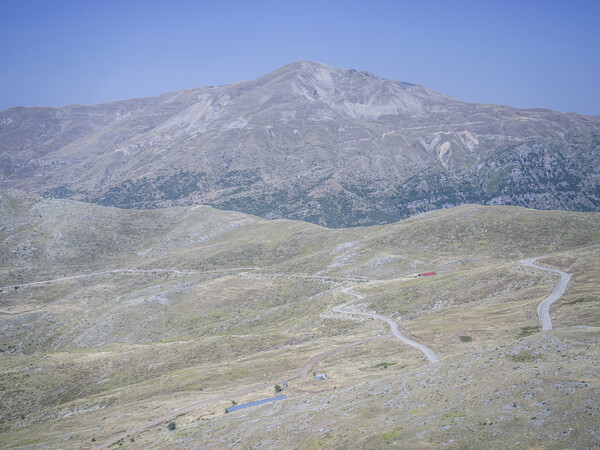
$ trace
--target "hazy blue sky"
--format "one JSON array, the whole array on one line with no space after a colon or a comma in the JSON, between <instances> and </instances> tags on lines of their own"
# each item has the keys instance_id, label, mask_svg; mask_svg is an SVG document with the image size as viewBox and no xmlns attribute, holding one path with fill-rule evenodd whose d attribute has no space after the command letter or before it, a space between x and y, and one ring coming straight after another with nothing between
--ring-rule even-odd
<instances>
[{"instance_id":1,"label":"hazy blue sky","mask_svg":"<svg viewBox=\"0 0 600 450\"><path fill-rule=\"evenodd\" d=\"M382 77L416 83L468 101L507 104L522 107L542 107L600 115L600 0L530 1L458 1L375 1L228 1L76 0L0 0L0 109L18 105L39 105L58 106L73 103L93 104L106 101L152 95L180 89L252 79L295 60L320 61L339 67L364 69Z\"/></svg>"}]
</instances>

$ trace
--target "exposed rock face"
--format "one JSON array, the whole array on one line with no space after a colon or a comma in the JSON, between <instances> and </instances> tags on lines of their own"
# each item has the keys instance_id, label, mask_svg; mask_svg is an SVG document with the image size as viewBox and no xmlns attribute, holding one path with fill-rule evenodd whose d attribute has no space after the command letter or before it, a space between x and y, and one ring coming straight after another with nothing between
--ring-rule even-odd
<instances>
[{"instance_id":1,"label":"exposed rock face","mask_svg":"<svg viewBox=\"0 0 600 450\"><path fill-rule=\"evenodd\" d=\"M334 68L321 63L297 62L283 67L256 80L224 86L192 89L145 99L136 99L92 106L73 105L60 108L13 108L0 113L0 187L18 187L48 195L130 208L202 203L270 218L287 217L336 227L396 221L413 213L465 203L502 204L585 211L600 211L600 117L466 102L446 96L417 85L378 78L366 72Z\"/></svg>"}]
</instances>

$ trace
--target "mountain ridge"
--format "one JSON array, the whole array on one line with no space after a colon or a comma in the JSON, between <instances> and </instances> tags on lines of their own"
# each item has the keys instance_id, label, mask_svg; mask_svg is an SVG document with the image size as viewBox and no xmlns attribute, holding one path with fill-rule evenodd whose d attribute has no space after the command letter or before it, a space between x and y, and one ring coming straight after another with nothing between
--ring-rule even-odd
<instances>
[{"instance_id":1,"label":"mountain ridge","mask_svg":"<svg viewBox=\"0 0 600 450\"><path fill-rule=\"evenodd\" d=\"M510 204L541 209L600 210L599 175L600 118L578 114L464 102L415 84L383 79L364 71L335 68L326 64L298 61L282 67L255 80L177 91L154 97L119 101L90 106L70 105L58 108L11 109L0 112L0 187L17 187L52 197L67 198L120 207L152 208L176 205L205 204L271 218L298 219L335 227L392 222L415 213L467 203Z\"/></svg>"},{"instance_id":2,"label":"mountain ridge","mask_svg":"<svg viewBox=\"0 0 600 450\"><path fill-rule=\"evenodd\" d=\"M253 80L242 80L224 84L200 86L191 88L186 88L165 92L160 94L134 97L123 99L103 101L95 104L79 103L73 103L56 106L34 105L18 105L12 106L0 111L0 113L18 109L61 109L73 107L95 107L139 100L146 100L164 96L203 89L222 88L229 87L245 83L252 83L287 68L302 64L323 66L348 72L362 74L366 76L380 80L389 81L402 85L418 87L423 88L442 96L469 105L495 106L527 111L553 112L554 113L574 115L593 118L600 118L600 115L581 114L575 111L562 111L551 108L541 107L517 107L507 104L498 104L487 102L475 102L463 100L449 95L446 95L417 83L394 80L390 78L380 77L373 73L368 71L352 68L337 68L326 63L318 62L307 60L298 60L284 65L272 71Z\"/></svg>"}]
</instances>

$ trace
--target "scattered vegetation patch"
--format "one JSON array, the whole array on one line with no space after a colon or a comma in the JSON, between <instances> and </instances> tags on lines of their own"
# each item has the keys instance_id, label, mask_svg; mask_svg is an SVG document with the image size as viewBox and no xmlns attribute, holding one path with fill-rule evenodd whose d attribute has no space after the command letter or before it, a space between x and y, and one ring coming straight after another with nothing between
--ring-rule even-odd
<instances>
[{"instance_id":1,"label":"scattered vegetation patch","mask_svg":"<svg viewBox=\"0 0 600 450\"><path fill-rule=\"evenodd\" d=\"M404 427L401 426L397 427L392 430L382 434L382 438L388 443L396 440L401 438L400 430L401 432L403 428Z\"/></svg>"},{"instance_id":2,"label":"scattered vegetation patch","mask_svg":"<svg viewBox=\"0 0 600 450\"><path fill-rule=\"evenodd\" d=\"M312 439L307 442L307 448L311 449L312 450L318 450L326 448L326 442L320 440L314 439Z\"/></svg>"},{"instance_id":3,"label":"scattered vegetation patch","mask_svg":"<svg viewBox=\"0 0 600 450\"><path fill-rule=\"evenodd\" d=\"M470 342L472 341L472 337L470 336L460 335L459 338L461 342Z\"/></svg>"},{"instance_id":4,"label":"scattered vegetation patch","mask_svg":"<svg viewBox=\"0 0 600 450\"><path fill-rule=\"evenodd\" d=\"M170 422L167 427L169 431L174 431L176 428L176 423L174 422Z\"/></svg>"},{"instance_id":5,"label":"scattered vegetation patch","mask_svg":"<svg viewBox=\"0 0 600 450\"><path fill-rule=\"evenodd\" d=\"M382 362L373 366L375 368L382 368L386 369L387 367L392 366L398 363L394 362L390 362L392 363L386 362Z\"/></svg>"},{"instance_id":6,"label":"scattered vegetation patch","mask_svg":"<svg viewBox=\"0 0 600 450\"><path fill-rule=\"evenodd\" d=\"M449 413L445 413L443 417L447 419L463 419L466 417L465 415L458 412L453 412Z\"/></svg>"},{"instance_id":7,"label":"scattered vegetation patch","mask_svg":"<svg viewBox=\"0 0 600 450\"><path fill-rule=\"evenodd\" d=\"M513 170L513 166L508 166L495 173L491 173L485 189L487 194L490 196L496 196L501 191L501 187L506 184L507 180L507 174Z\"/></svg>"},{"instance_id":8,"label":"scattered vegetation patch","mask_svg":"<svg viewBox=\"0 0 600 450\"><path fill-rule=\"evenodd\" d=\"M520 338L528 336L540 331L541 327L541 326L537 325L539 326L529 326L521 327L521 329L518 335Z\"/></svg>"},{"instance_id":9,"label":"scattered vegetation patch","mask_svg":"<svg viewBox=\"0 0 600 450\"><path fill-rule=\"evenodd\" d=\"M540 358L540 355L535 355L531 352L521 351L520 353L513 355L509 355L510 360L514 361L515 362L531 362Z\"/></svg>"},{"instance_id":10,"label":"scattered vegetation patch","mask_svg":"<svg viewBox=\"0 0 600 450\"><path fill-rule=\"evenodd\" d=\"M560 306L567 305L572 305L580 303L596 301L598 301L598 298L582 297L571 301L565 302L560 304Z\"/></svg>"}]
</instances>

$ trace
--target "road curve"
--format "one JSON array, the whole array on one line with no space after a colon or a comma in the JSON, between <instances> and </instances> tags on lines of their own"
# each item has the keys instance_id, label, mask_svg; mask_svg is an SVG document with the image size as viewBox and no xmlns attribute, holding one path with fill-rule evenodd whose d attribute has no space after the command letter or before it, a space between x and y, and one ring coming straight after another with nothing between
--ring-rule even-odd
<instances>
[{"instance_id":1,"label":"road curve","mask_svg":"<svg viewBox=\"0 0 600 450\"><path fill-rule=\"evenodd\" d=\"M552 325L549 313L549 309L550 305L560 298L563 295L571 276L569 273L559 270L542 267L533 263L541 257L535 257L527 259L521 261L522 264L528 267L534 268L551 272L560 275L561 278L558 284L550 296L540 303L537 310L540 321L542 326L542 330L545 331L552 330Z\"/></svg>"},{"instance_id":2,"label":"road curve","mask_svg":"<svg viewBox=\"0 0 600 450\"><path fill-rule=\"evenodd\" d=\"M424 345L413 341L400 333L397 323L391 319L374 313L356 312L350 312L344 311L345 307L354 301L364 299L362 295L352 292L350 288L343 288L340 292L356 297L355 299L333 308L333 311L345 314L366 316L386 322L390 327L392 334L402 341L402 342L415 348L422 352L428 358L431 363L440 363L439 359L433 351Z\"/></svg>"}]
</instances>

